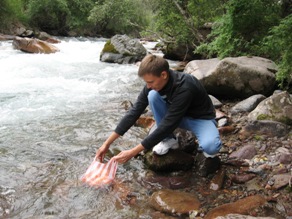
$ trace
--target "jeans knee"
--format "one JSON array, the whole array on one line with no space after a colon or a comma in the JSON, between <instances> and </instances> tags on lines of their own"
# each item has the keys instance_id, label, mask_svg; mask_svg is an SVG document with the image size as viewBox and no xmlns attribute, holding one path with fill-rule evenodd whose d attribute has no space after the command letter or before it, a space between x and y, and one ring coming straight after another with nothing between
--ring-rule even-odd
<instances>
[{"instance_id":1,"label":"jeans knee","mask_svg":"<svg viewBox=\"0 0 292 219\"><path fill-rule=\"evenodd\" d=\"M206 153L210 155L214 155L218 153L220 151L222 143L221 142L220 138L214 138L216 139L203 143L205 144L201 145L202 150Z\"/></svg>"},{"instance_id":2,"label":"jeans knee","mask_svg":"<svg viewBox=\"0 0 292 219\"><path fill-rule=\"evenodd\" d=\"M148 101L149 103L153 103L157 101L156 100L160 99L161 97L157 91L153 90L151 90L148 94Z\"/></svg>"}]
</instances>

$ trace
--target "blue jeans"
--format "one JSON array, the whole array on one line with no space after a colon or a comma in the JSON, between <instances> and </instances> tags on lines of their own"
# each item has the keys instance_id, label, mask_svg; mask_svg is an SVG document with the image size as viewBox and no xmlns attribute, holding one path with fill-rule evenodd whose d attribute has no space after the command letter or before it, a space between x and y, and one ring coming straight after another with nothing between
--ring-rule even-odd
<instances>
[{"instance_id":1,"label":"blue jeans","mask_svg":"<svg viewBox=\"0 0 292 219\"><path fill-rule=\"evenodd\" d=\"M206 156L211 155L209 156L215 155L218 153L221 147L222 143L221 143L219 131L218 131L215 119L208 120L206 119L195 119L188 117L184 117L180 123L179 128L185 129L191 131L196 137L198 141L199 145L199 150L203 151ZM148 99L150 107L157 125L158 125L166 114L168 108L168 104L157 91L151 90L148 95Z\"/></svg>"}]
</instances>

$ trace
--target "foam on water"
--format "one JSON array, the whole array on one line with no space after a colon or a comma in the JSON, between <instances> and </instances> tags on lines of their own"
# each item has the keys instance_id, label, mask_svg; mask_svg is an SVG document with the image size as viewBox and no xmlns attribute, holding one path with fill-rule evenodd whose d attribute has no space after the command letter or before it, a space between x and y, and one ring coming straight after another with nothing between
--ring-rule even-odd
<instances>
[{"instance_id":1,"label":"foam on water","mask_svg":"<svg viewBox=\"0 0 292 219\"><path fill-rule=\"evenodd\" d=\"M77 113L80 109L98 107L103 101L109 98L114 98L116 94L120 94L122 89L126 86L129 81L137 80L136 71L138 66L132 65L123 65L103 63L99 61L100 52L105 42L104 40L94 41L90 40L80 41L72 38L69 40L64 40L59 44L55 44L61 51L54 54L28 54L12 49L12 42L0 43L0 64L1 68L0 77L0 124L28 121L32 119L39 119L57 115L67 114L68 112Z\"/></svg>"}]
</instances>

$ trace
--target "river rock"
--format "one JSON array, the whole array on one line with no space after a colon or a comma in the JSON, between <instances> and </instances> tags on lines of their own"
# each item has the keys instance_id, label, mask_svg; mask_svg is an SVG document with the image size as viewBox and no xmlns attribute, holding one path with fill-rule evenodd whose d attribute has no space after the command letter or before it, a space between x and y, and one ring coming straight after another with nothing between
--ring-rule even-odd
<instances>
[{"instance_id":1,"label":"river rock","mask_svg":"<svg viewBox=\"0 0 292 219\"><path fill-rule=\"evenodd\" d=\"M46 54L55 53L59 51L60 50L56 47L47 42L40 40L31 38L27 38L15 37L13 41L13 46L14 48L25 52L32 53L44 53Z\"/></svg>"},{"instance_id":2,"label":"river rock","mask_svg":"<svg viewBox=\"0 0 292 219\"><path fill-rule=\"evenodd\" d=\"M175 189L182 189L190 186L191 184L191 178L190 173L184 172L183 172L180 174L177 173L179 172L175 172L172 176L172 174L167 175L164 173L163 175L155 174L154 175L153 172L143 178L141 183L146 187L149 188L158 189L156 188Z\"/></svg>"},{"instance_id":3,"label":"river rock","mask_svg":"<svg viewBox=\"0 0 292 219\"><path fill-rule=\"evenodd\" d=\"M270 185L267 187L266 185L266 188L268 188L276 190L277 190L283 187L288 185L290 181L291 182L292 182L292 178L291 174L277 174L279 175L275 175L269 180L268 184Z\"/></svg>"},{"instance_id":4,"label":"river rock","mask_svg":"<svg viewBox=\"0 0 292 219\"><path fill-rule=\"evenodd\" d=\"M236 151L231 153L229 157L230 159L235 158L241 160L247 159L251 159L257 154L257 150L256 150L255 146L251 145L247 145L243 147Z\"/></svg>"},{"instance_id":5,"label":"river rock","mask_svg":"<svg viewBox=\"0 0 292 219\"><path fill-rule=\"evenodd\" d=\"M100 55L100 60L103 62L115 63L124 64L131 64L140 61L146 56L147 52L146 48L142 45L138 39L133 39L129 37L126 35L115 35L108 41L106 43Z\"/></svg>"},{"instance_id":6,"label":"river rock","mask_svg":"<svg viewBox=\"0 0 292 219\"><path fill-rule=\"evenodd\" d=\"M271 120L281 122L288 125L292 125L292 98L290 94L286 91L282 91L284 92L276 93L261 102L256 108L256 109L249 113L248 118L250 120Z\"/></svg>"},{"instance_id":7,"label":"river rock","mask_svg":"<svg viewBox=\"0 0 292 219\"><path fill-rule=\"evenodd\" d=\"M212 179L210 183L209 189L210 188L212 190L216 191L221 189L223 186L224 180L226 175L226 171L222 168L220 168L216 174Z\"/></svg>"},{"instance_id":8,"label":"river rock","mask_svg":"<svg viewBox=\"0 0 292 219\"><path fill-rule=\"evenodd\" d=\"M163 212L170 214L181 215L187 215L192 211L198 211L200 207L200 203L198 199L191 194L189 193L171 190L165 189L166 190L161 190L153 193L150 199L150 205L157 210Z\"/></svg>"},{"instance_id":9,"label":"river rock","mask_svg":"<svg viewBox=\"0 0 292 219\"><path fill-rule=\"evenodd\" d=\"M245 126L240 130L239 135L240 139L244 139L250 137L254 135L263 135L271 137L282 137L287 135L289 131L289 130L288 126L280 122L273 121L269 120L258 120L253 121L249 121L246 126Z\"/></svg>"},{"instance_id":10,"label":"river rock","mask_svg":"<svg viewBox=\"0 0 292 219\"><path fill-rule=\"evenodd\" d=\"M260 195L254 195L239 200L233 203L224 204L215 208L208 212L204 219L213 219L219 216L225 216L229 214L248 214L249 211L257 208L262 206L266 203L266 199Z\"/></svg>"},{"instance_id":11,"label":"river rock","mask_svg":"<svg viewBox=\"0 0 292 219\"><path fill-rule=\"evenodd\" d=\"M151 128L155 122L154 118L151 116L147 116L143 115L139 117L135 124L136 126L144 128Z\"/></svg>"},{"instance_id":12,"label":"river rock","mask_svg":"<svg viewBox=\"0 0 292 219\"><path fill-rule=\"evenodd\" d=\"M251 180L256 177L256 175L251 173L248 174L248 173L244 174L237 174L231 175L230 180L231 178L231 181L236 183L239 184L243 184Z\"/></svg>"},{"instance_id":13,"label":"river rock","mask_svg":"<svg viewBox=\"0 0 292 219\"><path fill-rule=\"evenodd\" d=\"M271 217L255 217L247 215L233 214L229 214L225 216L220 216L215 218L218 219L275 219L277 218Z\"/></svg>"},{"instance_id":14,"label":"river rock","mask_svg":"<svg viewBox=\"0 0 292 219\"><path fill-rule=\"evenodd\" d=\"M10 35L0 34L0 41L3 41L12 40L16 37L11 35Z\"/></svg>"},{"instance_id":15,"label":"river rock","mask_svg":"<svg viewBox=\"0 0 292 219\"><path fill-rule=\"evenodd\" d=\"M184 71L193 75L201 81L208 93L217 97L240 98L246 98L256 94L261 94L267 96L271 95L274 89L276 83L275 74L277 71L277 66L273 61L259 57L251 57L244 56L233 58L229 57L222 60L215 59L205 60L197 60L189 62Z\"/></svg>"},{"instance_id":16,"label":"river rock","mask_svg":"<svg viewBox=\"0 0 292 219\"><path fill-rule=\"evenodd\" d=\"M242 112L250 112L255 109L260 102L266 98L265 96L261 94L256 94L258 95L254 95L238 103L230 109L230 113L233 114L239 113Z\"/></svg>"},{"instance_id":17,"label":"river rock","mask_svg":"<svg viewBox=\"0 0 292 219\"><path fill-rule=\"evenodd\" d=\"M187 170L191 169L194 163L194 158L189 154L183 151L179 150L168 150L170 151L166 154L161 156L162 155L157 155L150 151L147 152L144 157L144 161L147 167L151 170L161 172L159 171L169 172L183 170Z\"/></svg>"}]
</instances>

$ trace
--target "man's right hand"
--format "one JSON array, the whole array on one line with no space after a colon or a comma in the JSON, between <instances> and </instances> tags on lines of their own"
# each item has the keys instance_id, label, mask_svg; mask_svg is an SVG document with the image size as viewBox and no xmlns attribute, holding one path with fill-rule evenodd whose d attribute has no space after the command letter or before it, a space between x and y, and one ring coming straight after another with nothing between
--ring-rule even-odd
<instances>
[{"instance_id":1,"label":"man's right hand","mask_svg":"<svg viewBox=\"0 0 292 219\"><path fill-rule=\"evenodd\" d=\"M114 132L108 137L108 138L97 151L96 154L96 158L94 159L101 161L99 162L103 162L105 155L107 152L110 146L116 139L120 137L120 135Z\"/></svg>"},{"instance_id":2,"label":"man's right hand","mask_svg":"<svg viewBox=\"0 0 292 219\"><path fill-rule=\"evenodd\" d=\"M99 150L97 150L95 159L101 161L99 162L103 162L105 155L107 152L109 148L109 145L108 145L104 143L100 148L97 149Z\"/></svg>"}]
</instances>

